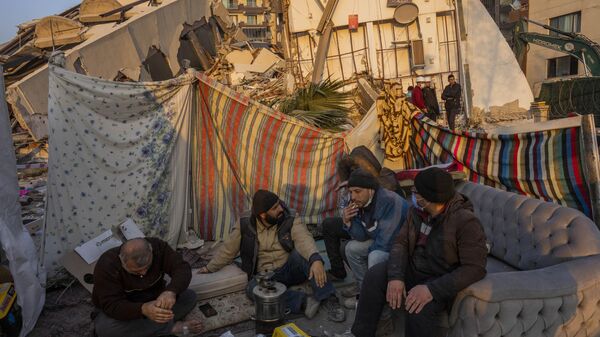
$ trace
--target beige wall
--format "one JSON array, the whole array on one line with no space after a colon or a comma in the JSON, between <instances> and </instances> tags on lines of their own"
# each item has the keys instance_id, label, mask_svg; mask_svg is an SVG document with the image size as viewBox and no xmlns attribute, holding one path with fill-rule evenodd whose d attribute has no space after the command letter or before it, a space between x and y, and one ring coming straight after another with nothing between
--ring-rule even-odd
<instances>
[{"instance_id":1,"label":"beige wall","mask_svg":"<svg viewBox=\"0 0 600 337\"><path fill-rule=\"evenodd\" d=\"M596 42L600 42L600 0L530 0L529 5L529 19L542 23L549 24L551 18L579 11L581 11L581 33ZM538 46L531 45L527 55L527 64L526 73L528 81L535 94L539 91L539 87L542 81L547 78L547 60L556 57L565 56L566 54ZM528 31L548 34L548 31L536 25L529 24ZM578 68L579 74L585 74L584 65L580 62Z\"/></svg>"}]
</instances>

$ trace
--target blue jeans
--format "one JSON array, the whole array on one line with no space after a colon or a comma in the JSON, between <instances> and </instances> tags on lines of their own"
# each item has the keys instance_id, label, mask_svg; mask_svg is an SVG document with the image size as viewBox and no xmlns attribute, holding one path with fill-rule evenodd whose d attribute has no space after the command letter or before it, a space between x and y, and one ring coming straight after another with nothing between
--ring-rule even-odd
<instances>
[{"instance_id":1,"label":"blue jeans","mask_svg":"<svg viewBox=\"0 0 600 337\"><path fill-rule=\"evenodd\" d=\"M380 250L374 250L369 253L369 249L373 242L373 240L360 241L352 240L346 244L345 251L348 263L360 288L362 286L362 282L368 269L375 265L388 260L389 256L389 252L385 252Z\"/></svg>"},{"instance_id":2,"label":"blue jeans","mask_svg":"<svg viewBox=\"0 0 600 337\"><path fill-rule=\"evenodd\" d=\"M273 279L283 284L287 287L304 283L308 280L310 269L308 261L304 258L294 249L290 254L286 263L281 267L275 270ZM284 294L287 306L292 313L302 313L301 307L306 295L303 291L288 290ZM332 283L327 281L322 288L318 287L313 277L310 282L313 291L313 295L316 300L321 301L335 294L335 289ZM257 284L256 280L254 277L248 284L246 290L247 296L252 300L254 299L253 290Z\"/></svg>"}]
</instances>

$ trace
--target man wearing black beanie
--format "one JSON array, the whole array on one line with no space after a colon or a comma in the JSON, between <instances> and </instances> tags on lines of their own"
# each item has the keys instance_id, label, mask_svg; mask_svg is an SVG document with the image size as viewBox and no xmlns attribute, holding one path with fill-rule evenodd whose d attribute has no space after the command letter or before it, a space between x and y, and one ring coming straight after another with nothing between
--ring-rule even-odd
<instances>
[{"instance_id":1,"label":"man wearing black beanie","mask_svg":"<svg viewBox=\"0 0 600 337\"><path fill-rule=\"evenodd\" d=\"M405 220L409 207L409 203L396 193L379 186L377 178L363 168L357 168L351 172L347 182L347 188L350 195L350 203L343 208L341 221L343 224L339 230L345 232L349 240L345 247L345 253L348 263L356 281L356 285L351 288L347 288L341 291L342 296L349 298L344 301L344 305L349 308L355 308L355 298L359 291L366 271L373 265L387 260L394 236L399 232L400 227ZM338 253L339 245L333 245L330 233L332 227L330 222L325 222L324 227L324 233L327 252L332 266L331 274L341 271L345 277L345 272L342 260Z\"/></svg>"},{"instance_id":2,"label":"man wearing black beanie","mask_svg":"<svg viewBox=\"0 0 600 337\"><path fill-rule=\"evenodd\" d=\"M355 336L366 337L373 337L377 322L387 302L392 309L402 308L407 311L405 326L406 336L438 337L445 336L446 332L440 319L453 302L457 293L485 276L485 271L487 251L485 235L481 224L475 215L470 201L463 195L455 191L451 175L435 166L420 172L415 178L412 199L412 205L408 217L392 247L388 261L374 266L367 272L364 281L370 287L363 287L352 331Z\"/></svg>"},{"instance_id":3,"label":"man wearing black beanie","mask_svg":"<svg viewBox=\"0 0 600 337\"><path fill-rule=\"evenodd\" d=\"M322 258L318 252L314 239L305 225L300 222L279 198L275 193L265 190L258 190L253 196L251 214L242 217L234 227L229 237L216 255L211 260L208 265L200 270L201 273L215 272L229 264L239 253L242 261L242 270L247 273L249 281L247 288L247 295L253 300L252 292L257 283L254 275L263 271L274 271L273 279L284 284L288 287L310 281L314 293L308 297L303 291L286 290L286 298L288 306L292 313L303 313L309 318L314 317L321 305L327 309L328 319L338 322L345 321L345 312L339 303L333 284L327 280Z\"/></svg>"}]
</instances>

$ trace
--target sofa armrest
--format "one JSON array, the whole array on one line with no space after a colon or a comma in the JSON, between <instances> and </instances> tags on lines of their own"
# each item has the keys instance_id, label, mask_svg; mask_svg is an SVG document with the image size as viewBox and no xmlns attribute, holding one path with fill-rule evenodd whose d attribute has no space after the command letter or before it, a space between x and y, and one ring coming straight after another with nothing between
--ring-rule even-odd
<instances>
[{"instance_id":1,"label":"sofa armrest","mask_svg":"<svg viewBox=\"0 0 600 337\"><path fill-rule=\"evenodd\" d=\"M505 301L517 300L521 301L530 299L535 300L573 296L578 292L590 287L597 283L600 278L600 254L586 257L578 258L552 266L540 269L524 271L505 272L489 274L483 279L466 288L457 295L450 316L451 326L457 320L462 302L471 297L478 302L497 303Z\"/></svg>"}]
</instances>

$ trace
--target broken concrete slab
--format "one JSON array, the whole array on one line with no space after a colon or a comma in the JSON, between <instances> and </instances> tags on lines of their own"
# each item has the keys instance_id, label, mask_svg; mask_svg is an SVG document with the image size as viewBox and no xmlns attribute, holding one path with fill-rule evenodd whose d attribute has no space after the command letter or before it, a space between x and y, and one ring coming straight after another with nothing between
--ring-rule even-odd
<instances>
[{"instance_id":1,"label":"broken concrete slab","mask_svg":"<svg viewBox=\"0 0 600 337\"><path fill-rule=\"evenodd\" d=\"M36 24L35 33L34 46L38 48L45 48L83 42L86 38L83 33L88 29L79 22L60 16L49 16L42 19Z\"/></svg>"},{"instance_id":2,"label":"broken concrete slab","mask_svg":"<svg viewBox=\"0 0 600 337\"><path fill-rule=\"evenodd\" d=\"M103 16L100 15L109 12L122 7L122 5L116 0L83 0L80 7L79 21L83 23L93 23L106 22L117 21L121 19L121 15L118 12L111 15ZM132 14L130 13L125 13L125 19L131 18Z\"/></svg>"},{"instance_id":3,"label":"broken concrete slab","mask_svg":"<svg viewBox=\"0 0 600 337\"><path fill-rule=\"evenodd\" d=\"M234 50L226 55L225 58L230 64L245 64L249 65L250 64L254 61L254 57L252 53L248 50Z\"/></svg>"},{"instance_id":4,"label":"broken concrete slab","mask_svg":"<svg viewBox=\"0 0 600 337\"><path fill-rule=\"evenodd\" d=\"M233 22L229 15L229 11L225 7L221 1L212 2L211 6L212 14L216 19L218 23L224 30L230 30L233 26Z\"/></svg>"},{"instance_id":5,"label":"broken concrete slab","mask_svg":"<svg viewBox=\"0 0 600 337\"><path fill-rule=\"evenodd\" d=\"M252 67L248 70L250 71L259 73L263 73L270 69L271 67L276 66L281 66L282 58L281 58L268 49L264 48L260 49L253 62L252 63ZM285 66L285 63L282 64Z\"/></svg>"}]
</instances>

